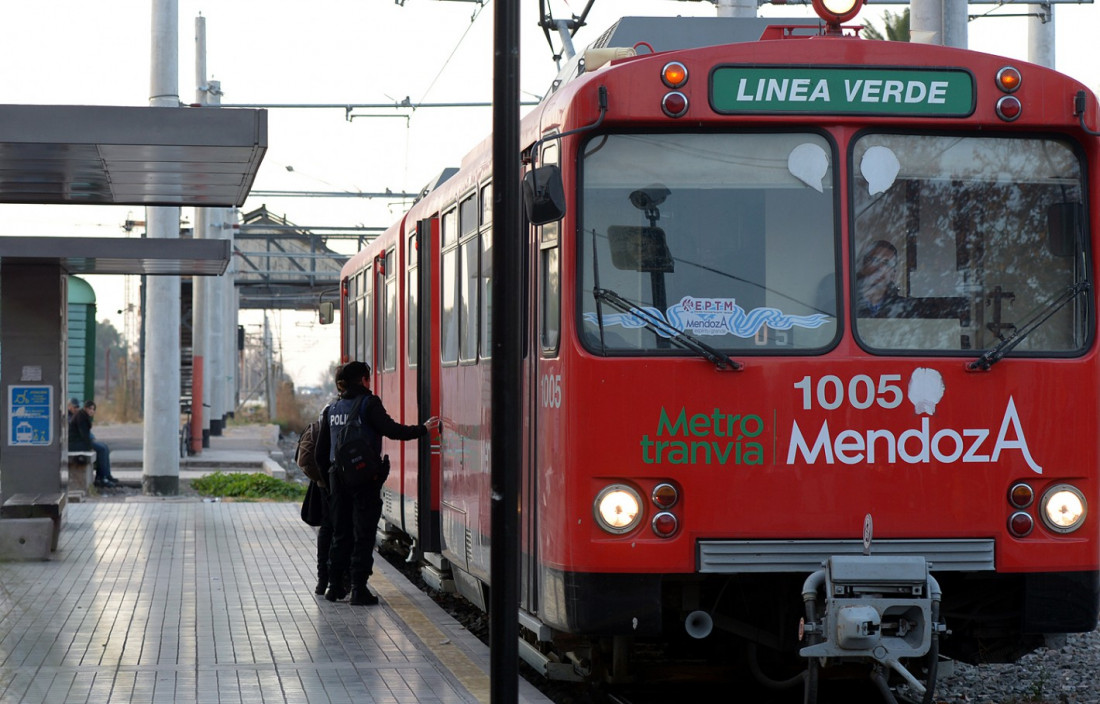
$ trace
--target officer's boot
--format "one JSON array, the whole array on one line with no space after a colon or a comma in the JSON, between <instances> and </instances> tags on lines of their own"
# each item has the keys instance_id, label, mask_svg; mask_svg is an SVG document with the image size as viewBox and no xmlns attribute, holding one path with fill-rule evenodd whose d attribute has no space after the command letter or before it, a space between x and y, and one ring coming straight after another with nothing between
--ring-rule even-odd
<instances>
[{"instance_id":1,"label":"officer's boot","mask_svg":"<svg viewBox=\"0 0 1100 704\"><path fill-rule=\"evenodd\" d=\"M317 574L318 580L315 589L315 594L320 595L325 595L328 582L328 566L326 561L319 561L317 569Z\"/></svg>"},{"instance_id":2,"label":"officer's boot","mask_svg":"<svg viewBox=\"0 0 1100 704\"><path fill-rule=\"evenodd\" d=\"M345 575L335 571L330 571L328 588L325 594L325 599L331 602L342 600L347 596L347 590L345 584Z\"/></svg>"},{"instance_id":3,"label":"officer's boot","mask_svg":"<svg viewBox=\"0 0 1100 704\"><path fill-rule=\"evenodd\" d=\"M369 591L366 585L368 578L364 575L353 574L350 605L377 605L379 602L379 598Z\"/></svg>"}]
</instances>

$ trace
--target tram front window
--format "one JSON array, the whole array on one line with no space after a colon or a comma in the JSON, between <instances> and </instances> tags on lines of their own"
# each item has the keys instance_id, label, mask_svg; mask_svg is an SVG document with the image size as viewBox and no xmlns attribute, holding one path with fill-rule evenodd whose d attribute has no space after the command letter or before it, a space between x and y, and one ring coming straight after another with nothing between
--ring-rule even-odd
<instances>
[{"instance_id":1,"label":"tram front window","mask_svg":"<svg viewBox=\"0 0 1100 704\"><path fill-rule=\"evenodd\" d=\"M578 247L580 328L585 346L598 354L690 354L668 340L679 330L716 349L735 353L826 350L837 337L838 287L836 283L837 239L834 230L834 156L830 143L820 135L799 133L755 134L621 134L600 136L587 142L582 167L581 235ZM621 305L613 307L600 292L613 292ZM649 315L636 315L631 305Z\"/></svg>"},{"instance_id":2,"label":"tram front window","mask_svg":"<svg viewBox=\"0 0 1100 704\"><path fill-rule=\"evenodd\" d=\"M851 296L856 336L867 349L963 354L988 350L1023 331L1013 354L1070 354L1082 352L1088 336L1089 298L1081 285L1086 279L1082 170L1080 158L1068 142L1055 139L1019 137L974 137L904 134L866 134L853 143L851 169L853 206Z\"/></svg>"}]
</instances>

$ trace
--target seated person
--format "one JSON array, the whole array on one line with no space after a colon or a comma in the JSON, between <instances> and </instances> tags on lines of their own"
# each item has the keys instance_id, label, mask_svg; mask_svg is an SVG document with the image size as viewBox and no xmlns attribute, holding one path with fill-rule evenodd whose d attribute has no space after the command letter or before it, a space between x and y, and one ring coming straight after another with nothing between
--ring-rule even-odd
<instances>
[{"instance_id":1,"label":"seated person","mask_svg":"<svg viewBox=\"0 0 1100 704\"><path fill-rule=\"evenodd\" d=\"M898 253L894 245L883 239L871 244L860 258L856 273L857 289L857 305L856 316L863 318L901 318L910 317L911 313L909 301L900 295L895 281Z\"/></svg>"},{"instance_id":2,"label":"seated person","mask_svg":"<svg viewBox=\"0 0 1100 704\"><path fill-rule=\"evenodd\" d=\"M85 402L84 407L72 414L69 425L68 447L69 451L87 451L94 450L96 454L95 475L94 485L98 487L115 487L119 482L111 475L110 466L110 450L104 443L96 441L91 429L96 409L96 403L90 400Z\"/></svg>"}]
</instances>

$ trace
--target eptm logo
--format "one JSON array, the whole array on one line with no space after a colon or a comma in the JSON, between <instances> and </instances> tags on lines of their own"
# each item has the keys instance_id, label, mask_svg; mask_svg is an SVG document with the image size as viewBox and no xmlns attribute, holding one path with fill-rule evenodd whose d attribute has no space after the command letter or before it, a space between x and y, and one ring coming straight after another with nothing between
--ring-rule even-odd
<instances>
[{"instance_id":1,"label":"eptm logo","mask_svg":"<svg viewBox=\"0 0 1100 704\"><path fill-rule=\"evenodd\" d=\"M938 402L944 397L945 387L941 374L937 370L926 368L917 368L913 373L910 379L908 389L908 400L913 404L915 413L920 414L934 415Z\"/></svg>"}]
</instances>

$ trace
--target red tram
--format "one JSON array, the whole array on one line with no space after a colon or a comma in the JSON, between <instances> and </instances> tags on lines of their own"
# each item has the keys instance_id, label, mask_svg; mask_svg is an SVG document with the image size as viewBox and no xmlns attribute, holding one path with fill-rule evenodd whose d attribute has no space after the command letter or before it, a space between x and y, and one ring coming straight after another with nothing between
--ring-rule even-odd
<instances>
[{"instance_id":1,"label":"red tram","mask_svg":"<svg viewBox=\"0 0 1100 704\"><path fill-rule=\"evenodd\" d=\"M654 37L604 35L522 122L523 175L530 182L524 290L503 292L492 289L491 140L486 140L430 187L404 217L344 267L342 358L371 362L377 391L400 422L440 415L446 428L436 448L388 443L393 469L384 494L386 527L411 535L432 572L484 607L489 578L490 324L493 295L517 295L524 299L521 622L524 656L553 677L625 677L638 643L671 643L679 654L748 655L757 676L779 678L775 654L802 655L808 692L839 663L866 662L876 677L921 693L934 677L936 653L969 662L1010 661L1067 633L1094 630L1098 615L1098 421L1094 237L1100 223L1091 195L1100 179L1097 100L1081 83L1047 68L966 50L863 39L841 26L855 11L813 28L770 27L754 41L653 51Z\"/></svg>"}]
</instances>

